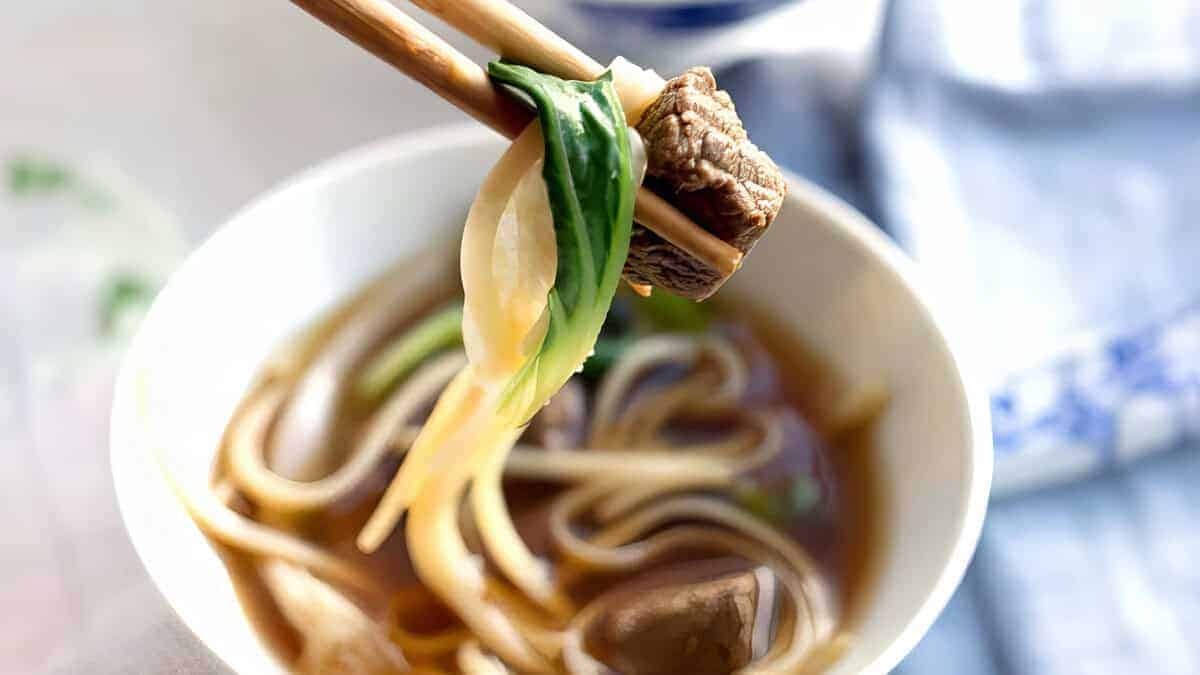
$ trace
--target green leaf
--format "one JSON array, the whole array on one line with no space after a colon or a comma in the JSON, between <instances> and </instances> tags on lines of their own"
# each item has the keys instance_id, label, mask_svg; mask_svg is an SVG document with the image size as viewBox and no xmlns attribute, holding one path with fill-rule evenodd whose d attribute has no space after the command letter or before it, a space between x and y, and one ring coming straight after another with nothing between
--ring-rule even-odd
<instances>
[{"instance_id":1,"label":"green leaf","mask_svg":"<svg viewBox=\"0 0 1200 675\"><path fill-rule=\"evenodd\" d=\"M822 499L822 492L820 484L810 475L802 473L794 476L789 494L791 511L797 515L807 513L818 507Z\"/></svg>"},{"instance_id":2,"label":"green leaf","mask_svg":"<svg viewBox=\"0 0 1200 675\"><path fill-rule=\"evenodd\" d=\"M628 250L635 194L625 116L608 72L594 82L566 81L506 62L491 62L488 73L496 82L513 87L528 96L537 108L545 145L543 173L553 214L558 260L555 284L548 297L549 326L537 353L527 361L507 389L502 410L523 424L582 366L595 344L618 285Z\"/></svg>"},{"instance_id":3,"label":"green leaf","mask_svg":"<svg viewBox=\"0 0 1200 675\"><path fill-rule=\"evenodd\" d=\"M144 311L154 297L154 286L139 276L129 273L119 273L108 282L101 293L99 308L99 331L103 337L115 337L124 318L132 314Z\"/></svg>"},{"instance_id":4,"label":"green leaf","mask_svg":"<svg viewBox=\"0 0 1200 675\"><path fill-rule=\"evenodd\" d=\"M736 491L736 500L742 507L757 517L775 524L782 524L796 518L810 514L820 506L822 499L821 487L814 477L805 473L801 473L781 483L773 482L770 487L757 484L744 485Z\"/></svg>"},{"instance_id":5,"label":"green leaf","mask_svg":"<svg viewBox=\"0 0 1200 675\"><path fill-rule=\"evenodd\" d=\"M782 502L777 495L762 488L756 486L742 488L736 494L736 499L740 506L760 519L773 523L777 523L785 519L786 509Z\"/></svg>"},{"instance_id":6,"label":"green leaf","mask_svg":"<svg viewBox=\"0 0 1200 675\"><path fill-rule=\"evenodd\" d=\"M369 363L358 383L357 393L366 401L375 401L406 376L427 357L439 351L462 343L462 330L463 308L460 303L445 308L426 318L400 336Z\"/></svg>"},{"instance_id":7,"label":"green leaf","mask_svg":"<svg viewBox=\"0 0 1200 675\"><path fill-rule=\"evenodd\" d=\"M7 167L7 182L10 193L15 196L27 196L60 192L74 183L73 174L67 167L51 160L38 158L31 156L19 156L9 160Z\"/></svg>"}]
</instances>

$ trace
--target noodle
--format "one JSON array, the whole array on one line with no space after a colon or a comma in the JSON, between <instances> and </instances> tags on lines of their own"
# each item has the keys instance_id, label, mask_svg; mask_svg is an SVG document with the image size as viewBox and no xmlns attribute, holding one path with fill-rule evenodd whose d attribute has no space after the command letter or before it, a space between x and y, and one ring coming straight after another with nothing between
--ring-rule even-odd
<instances>
[{"instance_id":1,"label":"noodle","mask_svg":"<svg viewBox=\"0 0 1200 675\"><path fill-rule=\"evenodd\" d=\"M500 661L493 656L486 655L480 650L478 642L472 640L464 643L459 648L457 654L457 664L464 675L507 675L509 671Z\"/></svg>"},{"instance_id":2,"label":"noodle","mask_svg":"<svg viewBox=\"0 0 1200 675\"><path fill-rule=\"evenodd\" d=\"M613 478L628 474L629 467L636 464L641 480L652 481L666 479L684 474L716 480L729 480L730 470L726 463L702 456L694 456L685 449L681 452L669 452L634 450L600 450L586 449L564 450L541 450L518 445L508 456L504 469L506 476L562 482L580 482L608 477Z\"/></svg>"},{"instance_id":3,"label":"noodle","mask_svg":"<svg viewBox=\"0 0 1200 675\"><path fill-rule=\"evenodd\" d=\"M495 429L495 423L476 414L467 423L467 433L461 432L441 451L452 459L444 464L443 471L431 475L421 493L412 505L406 532L409 552L415 568L424 583L438 594L483 642L508 662L527 672L546 672L551 669L541 656L523 639L518 630L502 611L484 599L484 578L478 565L464 545L456 524L458 507L475 467L495 446L503 444L514 432ZM478 448L468 444L479 439L484 440ZM492 429L472 429L481 424Z\"/></svg>"},{"instance_id":4,"label":"noodle","mask_svg":"<svg viewBox=\"0 0 1200 675\"><path fill-rule=\"evenodd\" d=\"M741 359L727 342L716 339L698 340L685 336L661 335L642 339L628 350L600 385L592 418L592 431L589 443L599 447L605 439L600 437L600 431L611 435L622 406L641 374L653 367L675 364L691 368L703 356L709 356L718 364L724 375L717 391L707 392L707 400L717 403L737 401L745 390L748 376Z\"/></svg>"},{"instance_id":5,"label":"noodle","mask_svg":"<svg viewBox=\"0 0 1200 675\"><path fill-rule=\"evenodd\" d=\"M220 501L214 491L195 493L178 482L167 464L155 431L153 418L149 414L145 378L139 378L137 390L140 413L149 431L153 454L165 481L193 520L205 535L215 541L243 552L293 563L322 577L357 589L369 591L375 589L376 584L359 570L315 546L255 522L233 511Z\"/></svg>"},{"instance_id":6,"label":"noodle","mask_svg":"<svg viewBox=\"0 0 1200 675\"><path fill-rule=\"evenodd\" d=\"M404 470L398 474L360 534L358 546L367 553L377 549L398 523L404 512L413 502L422 488L440 447L449 441L454 430L450 426L454 416L465 410L472 410L479 405L480 392L472 386L469 370L465 369L459 372L444 391L414 442L405 459Z\"/></svg>"},{"instance_id":7,"label":"noodle","mask_svg":"<svg viewBox=\"0 0 1200 675\"><path fill-rule=\"evenodd\" d=\"M427 636L414 634L396 626L392 626L388 637L407 654L427 657L441 655L455 651L464 642L471 639L472 635L469 630L462 628L455 628L435 635Z\"/></svg>"},{"instance_id":8,"label":"noodle","mask_svg":"<svg viewBox=\"0 0 1200 675\"><path fill-rule=\"evenodd\" d=\"M570 602L555 585L548 565L531 554L522 542L505 504L501 484L505 454L498 452L486 459L471 485L471 503L475 519L486 548L495 558L496 564L511 581L535 602L557 615L568 616L573 612Z\"/></svg>"},{"instance_id":9,"label":"noodle","mask_svg":"<svg viewBox=\"0 0 1200 675\"><path fill-rule=\"evenodd\" d=\"M396 428L412 419L421 406L433 399L451 377L461 369L465 361L461 353L452 353L437 358L420 368L372 417L357 451L336 471L323 479L307 482L285 479L267 468L263 454L264 438L273 415L277 413L286 392L278 388L268 388L251 399L245 418L234 430L229 447L228 464L230 477L243 492L262 505L279 510L310 510L323 508L345 495L364 480L388 451Z\"/></svg>"},{"instance_id":10,"label":"noodle","mask_svg":"<svg viewBox=\"0 0 1200 675\"><path fill-rule=\"evenodd\" d=\"M302 569L278 560L268 560L260 566L261 576L271 589L283 615L304 637L298 665L305 672L351 672L363 675L386 675L407 669L408 664L398 647L387 638L382 629L344 596Z\"/></svg>"},{"instance_id":11,"label":"noodle","mask_svg":"<svg viewBox=\"0 0 1200 675\"><path fill-rule=\"evenodd\" d=\"M436 255L405 266L402 272L389 274L372 283L343 309L338 309L311 329L311 334L300 336L293 354L285 354L276 365L284 371L289 384L295 384L275 426L276 445L288 451L272 455L273 471L291 479L312 479L326 474L330 463L339 459L337 451L345 448L332 447L330 416L346 386L338 376L354 363L391 329L424 309L429 295L446 284L444 259ZM356 321L347 322L344 313L352 310ZM287 372L299 367L303 369L294 373ZM326 336L336 326L338 331ZM320 352L312 353L319 346Z\"/></svg>"},{"instance_id":12,"label":"noodle","mask_svg":"<svg viewBox=\"0 0 1200 675\"><path fill-rule=\"evenodd\" d=\"M199 528L210 538L245 553L290 562L332 581L365 591L376 591L376 584L358 569L315 546L244 517L217 501L213 494L192 495L171 481L177 496Z\"/></svg>"},{"instance_id":13,"label":"noodle","mask_svg":"<svg viewBox=\"0 0 1200 675\"><path fill-rule=\"evenodd\" d=\"M637 377L652 366L673 363L691 367L699 357L701 347L693 340L675 336L656 336L643 339L626 351L605 377L599 388L591 418L592 422L591 444L596 445L597 437L601 431L606 431L614 426L624 399L634 387Z\"/></svg>"}]
</instances>

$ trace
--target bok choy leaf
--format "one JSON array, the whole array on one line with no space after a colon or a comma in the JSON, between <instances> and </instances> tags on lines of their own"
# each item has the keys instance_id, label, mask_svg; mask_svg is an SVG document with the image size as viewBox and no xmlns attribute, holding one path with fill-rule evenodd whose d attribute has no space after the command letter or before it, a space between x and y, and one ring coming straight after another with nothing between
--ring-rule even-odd
<instances>
[{"instance_id":1,"label":"bok choy leaf","mask_svg":"<svg viewBox=\"0 0 1200 675\"><path fill-rule=\"evenodd\" d=\"M537 108L545 145L543 172L553 216L557 253L557 274L548 298L548 328L540 344L509 384L500 410L522 425L576 372L591 353L616 291L628 252L636 188L631 158L631 142L622 108L609 72L594 82L565 81L518 65L492 61L488 71L494 81L514 88L530 98Z\"/></svg>"}]
</instances>

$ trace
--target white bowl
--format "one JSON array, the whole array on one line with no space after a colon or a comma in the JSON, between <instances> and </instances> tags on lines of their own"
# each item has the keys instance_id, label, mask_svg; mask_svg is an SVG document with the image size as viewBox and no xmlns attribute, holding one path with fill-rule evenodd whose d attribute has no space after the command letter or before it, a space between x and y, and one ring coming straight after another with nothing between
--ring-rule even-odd
<instances>
[{"instance_id":1,"label":"white bowl","mask_svg":"<svg viewBox=\"0 0 1200 675\"><path fill-rule=\"evenodd\" d=\"M166 486L155 449L187 489L205 485L221 430L262 359L279 340L404 255L413 254L459 225L480 180L502 150L501 140L482 129L457 127L398 137L360 149L304 173L243 210L194 253L159 296L129 350L117 386L112 423L112 460L118 498L129 533L150 575L179 616L211 650L242 675L283 673L244 618L222 564ZM960 581L981 530L992 471L987 400L964 373L963 357L923 299L909 262L858 213L805 181L793 177L791 192L776 223L730 286L748 290L852 382L885 382L893 396L878 429L877 462L886 485L884 526L889 538L856 639L831 673L884 673L894 667L925 633Z\"/></svg>"}]
</instances>

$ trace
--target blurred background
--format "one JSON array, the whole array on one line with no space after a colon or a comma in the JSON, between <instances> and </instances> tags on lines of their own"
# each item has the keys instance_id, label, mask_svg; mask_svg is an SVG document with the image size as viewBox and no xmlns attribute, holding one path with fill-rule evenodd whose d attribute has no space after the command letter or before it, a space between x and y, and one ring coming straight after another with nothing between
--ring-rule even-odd
<instances>
[{"instance_id":1,"label":"blurred background","mask_svg":"<svg viewBox=\"0 0 1200 675\"><path fill-rule=\"evenodd\" d=\"M752 136L782 164L858 206L916 258L944 303L973 328L994 410L997 487L981 544L967 578L938 624L898 671L904 674L1200 673L1200 349L1200 189L1200 3L1193 0L1015 0L982 4L960 0L529 0L521 3L604 61L618 53L668 74L694 63L711 64L735 100ZM123 532L109 477L107 433L111 388L123 346L158 287L186 253L252 197L317 160L391 134L464 119L462 115L283 1L43 0L8 4L0 28L0 436L6 459L0 467L0 673L224 673L220 665L191 639L150 584ZM451 35L450 42L482 61L481 51Z\"/></svg>"}]
</instances>

